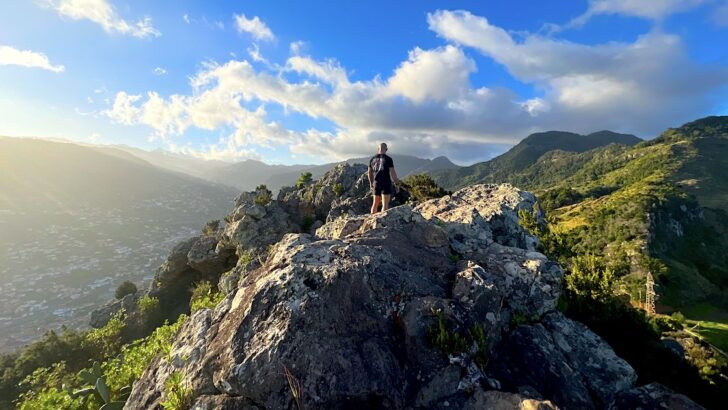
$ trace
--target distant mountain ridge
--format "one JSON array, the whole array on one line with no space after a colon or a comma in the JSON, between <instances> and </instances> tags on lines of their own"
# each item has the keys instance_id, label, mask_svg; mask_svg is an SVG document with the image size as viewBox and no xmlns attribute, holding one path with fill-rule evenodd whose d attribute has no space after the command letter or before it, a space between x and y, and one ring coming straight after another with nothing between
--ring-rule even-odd
<instances>
[{"instance_id":1,"label":"distant mountain ridge","mask_svg":"<svg viewBox=\"0 0 728 410\"><path fill-rule=\"evenodd\" d=\"M610 131L601 131L585 135L561 131L549 131L531 134L505 153L491 160L474 164L470 166L454 169L437 170L430 173L439 184L448 189L453 189L476 183L494 183L507 182L514 174L522 171L535 163L546 153L557 150L571 152L583 152L611 144L620 144L631 146L641 142L641 138L628 134L622 134Z\"/></svg>"},{"instance_id":2,"label":"distant mountain ridge","mask_svg":"<svg viewBox=\"0 0 728 410\"><path fill-rule=\"evenodd\" d=\"M258 160L250 159L233 163L212 160L208 161L176 154L161 150L147 151L132 147L124 146L113 146L114 149L118 149L145 160L158 167L187 174L213 182L223 184L244 191L249 191L261 184L265 184L269 189L276 191L285 186L293 185L302 172L311 172L314 179L318 178L337 165L345 162L351 164L361 163L366 164L370 157L360 157L337 162L326 163L321 165L311 165L299 164L289 165L267 164ZM392 154L399 177L404 177L412 174L427 173L439 170L455 169L460 167L442 155L431 160L407 155ZM102 151L108 148L96 146Z\"/></svg>"}]
</instances>

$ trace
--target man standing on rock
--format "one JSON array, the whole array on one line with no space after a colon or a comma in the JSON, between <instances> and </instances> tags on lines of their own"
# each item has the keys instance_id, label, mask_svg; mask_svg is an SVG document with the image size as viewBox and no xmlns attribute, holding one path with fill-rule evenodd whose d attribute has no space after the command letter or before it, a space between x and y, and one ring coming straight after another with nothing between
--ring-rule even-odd
<instances>
[{"instance_id":1,"label":"man standing on rock","mask_svg":"<svg viewBox=\"0 0 728 410\"><path fill-rule=\"evenodd\" d=\"M381 143L378 149L378 153L370 159L368 170L368 176L370 187L373 192L373 204L371 210L372 215L377 212L381 202L382 207L382 211L386 211L389 207L390 202L393 189L393 181L399 184L399 179L394 168L393 159L386 154L388 148L386 143ZM398 193L400 188L396 187Z\"/></svg>"}]
</instances>

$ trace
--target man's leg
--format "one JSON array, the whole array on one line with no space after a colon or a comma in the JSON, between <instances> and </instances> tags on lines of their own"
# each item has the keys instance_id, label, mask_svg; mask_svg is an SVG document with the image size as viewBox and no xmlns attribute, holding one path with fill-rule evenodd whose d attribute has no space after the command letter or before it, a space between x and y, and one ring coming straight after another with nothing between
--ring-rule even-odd
<instances>
[{"instance_id":1,"label":"man's leg","mask_svg":"<svg viewBox=\"0 0 728 410\"><path fill-rule=\"evenodd\" d=\"M382 194L382 200L383 204L382 207L382 211L385 211L389 209L390 199L391 201L391 195L386 194Z\"/></svg>"},{"instance_id":2,"label":"man's leg","mask_svg":"<svg viewBox=\"0 0 728 410\"><path fill-rule=\"evenodd\" d=\"M377 213L381 201L379 196L375 194L376 195L373 195L373 204L371 209L371 213L373 214Z\"/></svg>"}]
</instances>

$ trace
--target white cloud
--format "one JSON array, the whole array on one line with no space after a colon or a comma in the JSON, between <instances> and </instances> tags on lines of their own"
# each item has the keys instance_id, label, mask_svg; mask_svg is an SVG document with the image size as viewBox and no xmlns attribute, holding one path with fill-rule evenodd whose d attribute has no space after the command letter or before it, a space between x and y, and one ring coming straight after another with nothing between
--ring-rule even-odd
<instances>
[{"instance_id":1,"label":"white cloud","mask_svg":"<svg viewBox=\"0 0 728 410\"><path fill-rule=\"evenodd\" d=\"M269 28L258 16L254 16L252 19L248 19L245 14L237 15L234 16L236 27L239 33L246 32L252 35L256 40L266 40L271 41L275 39L273 32Z\"/></svg>"},{"instance_id":2,"label":"white cloud","mask_svg":"<svg viewBox=\"0 0 728 410\"><path fill-rule=\"evenodd\" d=\"M188 24L192 23L191 22L191 20L188 14L184 14L182 17L184 22Z\"/></svg>"},{"instance_id":3,"label":"white cloud","mask_svg":"<svg viewBox=\"0 0 728 410\"><path fill-rule=\"evenodd\" d=\"M58 73L64 71L65 69L63 65L55 65L51 64L48 58L45 54L28 50L20 50L10 46L0 45L0 65L14 65L32 68L40 68Z\"/></svg>"},{"instance_id":4,"label":"white cloud","mask_svg":"<svg viewBox=\"0 0 728 410\"><path fill-rule=\"evenodd\" d=\"M190 91L165 97L151 91L144 96L119 93L107 116L123 124L146 124L169 142L193 127L225 134L219 143L206 147L217 155L248 155L255 146L289 147L290 153L337 160L370 153L377 141L389 141L393 151L424 156L447 155L460 162L481 159L537 130L560 129L584 133L606 128L647 136L705 113L711 106L710 94L728 84L727 68L701 65L690 60L679 37L654 30L631 42L588 45L525 33L518 39L485 19L464 11L438 11L427 16L430 28L450 44L430 49L414 48L388 76L377 75L367 80L351 80L346 68L334 59L320 60L294 52L282 66L270 64L255 66L244 60L232 60L222 64L206 64L191 80ZM475 61L465 53L472 48L504 67L516 80L535 88L536 96L523 96L508 88L473 86L470 76L477 70ZM334 129L291 130L269 118L267 106L280 106L285 111L328 120ZM254 47L252 57L262 58Z\"/></svg>"},{"instance_id":5,"label":"white cloud","mask_svg":"<svg viewBox=\"0 0 728 410\"><path fill-rule=\"evenodd\" d=\"M302 41L298 40L300 41L295 41L290 43L289 46L289 51L291 55L298 55L302 53L307 46L307 43L304 41Z\"/></svg>"},{"instance_id":6,"label":"white cloud","mask_svg":"<svg viewBox=\"0 0 728 410\"><path fill-rule=\"evenodd\" d=\"M585 13L573 19L567 26L576 27L582 26L593 17L599 15L611 15L616 14L626 16L631 16L654 20L660 20L672 14L683 12L712 0L590 0L589 7Z\"/></svg>"},{"instance_id":7,"label":"white cloud","mask_svg":"<svg viewBox=\"0 0 728 410\"><path fill-rule=\"evenodd\" d=\"M535 86L544 92L543 104L549 109L538 117L537 126L548 128L563 128L567 125L576 131L587 131L599 128L615 128L650 135L681 119L690 119L702 114L709 108L711 102L707 95L728 84L728 70L724 67L702 66L690 60L680 37L655 31L640 36L632 43L612 42L594 45L587 45L535 35L528 35L518 43L505 30L489 23L486 19L464 11L439 11L428 15L429 27L440 36L455 43L474 48L503 66L518 80Z\"/></svg>"},{"instance_id":8,"label":"white cloud","mask_svg":"<svg viewBox=\"0 0 728 410\"><path fill-rule=\"evenodd\" d=\"M476 71L475 63L464 55L461 49L449 45L445 47L432 50L424 50L417 48L410 52L408 60L404 62L396 69L394 74L388 81L388 88L395 94L401 95L415 102L419 103L429 100L439 101L456 100L467 94L469 87L469 75Z\"/></svg>"},{"instance_id":9,"label":"white cloud","mask_svg":"<svg viewBox=\"0 0 728 410\"><path fill-rule=\"evenodd\" d=\"M254 43L252 46L247 49L248 53L253 61L262 63L267 64L269 64L268 60L262 56L258 45ZM234 53L230 53L232 54L230 55L234 57Z\"/></svg>"},{"instance_id":10,"label":"white cloud","mask_svg":"<svg viewBox=\"0 0 728 410\"><path fill-rule=\"evenodd\" d=\"M104 30L111 33L114 32L140 38L144 38L152 36L156 37L162 34L152 25L152 21L150 17L145 17L135 22L130 22L120 17L112 5L106 0L46 0L48 5L55 9L60 15L76 20L86 19L101 25Z\"/></svg>"},{"instance_id":11,"label":"white cloud","mask_svg":"<svg viewBox=\"0 0 728 410\"><path fill-rule=\"evenodd\" d=\"M161 67L157 67L153 70L153 74L154 74L158 76L164 75L167 73L166 69L165 69Z\"/></svg>"}]
</instances>

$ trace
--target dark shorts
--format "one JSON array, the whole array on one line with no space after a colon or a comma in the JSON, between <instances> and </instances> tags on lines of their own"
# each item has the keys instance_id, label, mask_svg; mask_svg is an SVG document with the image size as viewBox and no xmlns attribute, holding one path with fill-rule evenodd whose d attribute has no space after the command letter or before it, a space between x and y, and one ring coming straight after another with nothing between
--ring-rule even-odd
<instances>
[{"instance_id":1,"label":"dark shorts","mask_svg":"<svg viewBox=\"0 0 728 410\"><path fill-rule=\"evenodd\" d=\"M391 182L385 182L383 183L379 182L375 182L374 185L374 195L392 195L393 190Z\"/></svg>"}]
</instances>

